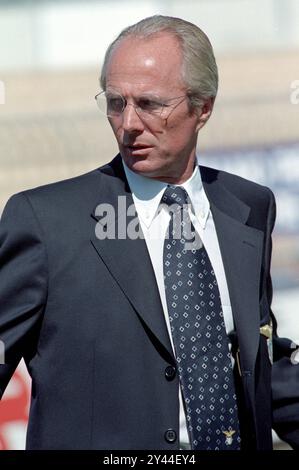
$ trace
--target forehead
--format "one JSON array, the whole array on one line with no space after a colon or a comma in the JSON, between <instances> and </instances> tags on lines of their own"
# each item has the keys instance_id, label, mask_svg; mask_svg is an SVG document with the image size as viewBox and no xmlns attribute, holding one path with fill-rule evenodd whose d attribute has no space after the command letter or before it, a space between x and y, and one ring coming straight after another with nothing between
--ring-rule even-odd
<instances>
[{"instance_id":1,"label":"forehead","mask_svg":"<svg viewBox=\"0 0 299 470\"><path fill-rule=\"evenodd\" d=\"M128 88L133 88L138 91L145 91L149 90L165 92L165 90L181 90L185 87L182 78L182 53L180 45L177 39L172 35L168 33L162 33L152 37L143 39L132 37L128 37L122 40L113 52L107 65L106 81L107 87L114 87L119 89Z\"/></svg>"}]
</instances>

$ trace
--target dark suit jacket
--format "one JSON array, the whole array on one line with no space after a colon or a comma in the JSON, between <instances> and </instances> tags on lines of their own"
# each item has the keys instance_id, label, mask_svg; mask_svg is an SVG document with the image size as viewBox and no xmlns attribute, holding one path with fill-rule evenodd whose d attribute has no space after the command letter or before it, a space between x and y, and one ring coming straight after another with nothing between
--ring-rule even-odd
<instances>
[{"instance_id":1,"label":"dark suit jacket","mask_svg":"<svg viewBox=\"0 0 299 470\"><path fill-rule=\"evenodd\" d=\"M95 207L101 203L110 203L116 208L120 194L127 196L127 206L133 203L119 155L110 164L81 176L14 195L6 205L0 225L0 337L6 348L6 364L0 366L0 386L2 393L20 359L24 356L32 381L32 395L27 440L27 449L177 449L179 420L178 377L168 373L175 364L153 270L144 239L99 240L95 235L96 220ZM271 251L271 236L275 215L274 197L268 189L227 173L201 167L202 179L212 210L227 278L236 330L237 346L240 351L241 376L238 383L243 443L249 448L270 449L272 445L271 434L272 418L281 437L298 446L299 399L299 367L291 365L289 358L289 342L277 343L276 362L273 371L273 398L271 402L271 366L265 337L258 331L261 325L269 323L272 291L269 271Z\"/></svg>"}]
</instances>

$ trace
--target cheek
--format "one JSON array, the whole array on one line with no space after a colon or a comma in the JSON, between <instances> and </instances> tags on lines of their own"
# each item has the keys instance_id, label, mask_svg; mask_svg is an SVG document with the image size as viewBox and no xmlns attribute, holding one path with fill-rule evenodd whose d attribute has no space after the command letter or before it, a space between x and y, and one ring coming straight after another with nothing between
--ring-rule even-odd
<instances>
[{"instance_id":1,"label":"cheek","mask_svg":"<svg viewBox=\"0 0 299 470\"><path fill-rule=\"evenodd\" d=\"M187 142L191 136L190 134L186 132L186 129L176 126L172 126L167 129L167 132L163 135L161 136L160 141L161 145L165 150L169 149L168 150L175 153L185 146Z\"/></svg>"},{"instance_id":2,"label":"cheek","mask_svg":"<svg viewBox=\"0 0 299 470\"><path fill-rule=\"evenodd\" d=\"M186 119L179 123L180 124L176 123L169 127L169 132L168 136L170 141L171 141L173 145L177 146L177 148L188 147L196 138L197 134L196 127L196 121Z\"/></svg>"},{"instance_id":3,"label":"cheek","mask_svg":"<svg viewBox=\"0 0 299 470\"><path fill-rule=\"evenodd\" d=\"M119 139L121 134L121 126L115 120L109 119L108 118L109 123L116 138Z\"/></svg>"}]
</instances>

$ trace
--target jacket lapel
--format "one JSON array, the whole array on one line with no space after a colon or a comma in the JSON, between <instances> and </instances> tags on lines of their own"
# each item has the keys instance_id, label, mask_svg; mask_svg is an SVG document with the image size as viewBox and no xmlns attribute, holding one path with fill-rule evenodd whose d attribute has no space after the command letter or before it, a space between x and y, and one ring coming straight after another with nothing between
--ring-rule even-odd
<instances>
[{"instance_id":1,"label":"jacket lapel","mask_svg":"<svg viewBox=\"0 0 299 470\"><path fill-rule=\"evenodd\" d=\"M120 159L116 158L113 162L102 169L100 187L101 199L92 211L91 216L101 225L98 204L107 204L114 209L116 216L115 223L115 238L110 239L106 238L101 240L96 235L96 223L95 227L95 233L91 240L93 246L111 274L135 310L140 320L154 342L158 341L163 348L166 360L174 363L174 359L155 276L145 241L139 237L132 239L124 234L124 226L122 221L127 221L131 218L124 219L125 211L128 207L134 207L133 200ZM137 216L135 212L131 219L132 224ZM122 215L119 219L116 215Z\"/></svg>"},{"instance_id":2,"label":"jacket lapel","mask_svg":"<svg viewBox=\"0 0 299 470\"><path fill-rule=\"evenodd\" d=\"M212 179L207 178L204 168L201 168L203 182L205 190L210 202L224 266L231 302L233 315L239 346L242 372L246 375L252 375L259 343L259 290L263 243L263 232L249 226L245 225L250 212L250 208L226 189L216 178Z\"/></svg>"}]
</instances>

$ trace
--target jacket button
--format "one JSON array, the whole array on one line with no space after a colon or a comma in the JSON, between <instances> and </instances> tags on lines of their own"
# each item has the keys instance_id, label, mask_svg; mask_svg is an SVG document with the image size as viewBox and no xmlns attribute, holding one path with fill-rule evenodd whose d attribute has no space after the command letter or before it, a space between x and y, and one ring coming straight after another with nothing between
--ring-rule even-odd
<instances>
[{"instance_id":1,"label":"jacket button","mask_svg":"<svg viewBox=\"0 0 299 470\"><path fill-rule=\"evenodd\" d=\"M165 433L165 440L169 443L174 443L176 441L177 437L177 436L176 432L172 429L168 429Z\"/></svg>"},{"instance_id":2,"label":"jacket button","mask_svg":"<svg viewBox=\"0 0 299 470\"><path fill-rule=\"evenodd\" d=\"M173 366L167 366L165 370L165 375L166 379L170 381L174 379L176 375L176 368Z\"/></svg>"}]
</instances>

